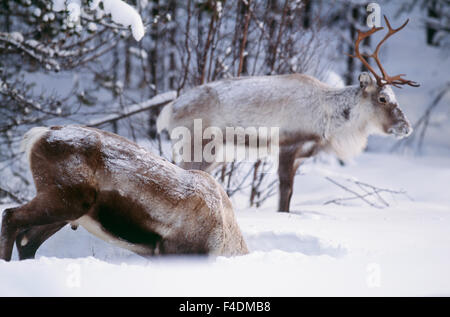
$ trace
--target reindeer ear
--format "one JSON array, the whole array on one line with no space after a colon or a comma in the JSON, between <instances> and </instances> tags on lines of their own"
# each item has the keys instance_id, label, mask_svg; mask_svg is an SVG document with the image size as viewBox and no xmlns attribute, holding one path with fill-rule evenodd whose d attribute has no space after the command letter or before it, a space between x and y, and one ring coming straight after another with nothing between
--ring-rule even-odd
<instances>
[{"instance_id":1,"label":"reindeer ear","mask_svg":"<svg viewBox=\"0 0 450 317\"><path fill-rule=\"evenodd\" d=\"M360 87L364 89L368 89L367 88L372 86L374 82L374 81L370 74L366 72L364 72L360 74L358 79L360 83Z\"/></svg>"}]
</instances>

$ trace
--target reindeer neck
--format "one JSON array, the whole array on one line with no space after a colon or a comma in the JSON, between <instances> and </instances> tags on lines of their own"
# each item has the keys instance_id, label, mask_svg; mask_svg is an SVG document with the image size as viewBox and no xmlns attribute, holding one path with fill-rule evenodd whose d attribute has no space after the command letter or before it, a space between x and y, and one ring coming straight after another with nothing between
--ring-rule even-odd
<instances>
[{"instance_id":1,"label":"reindeer neck","mask_svg":"<svg viewBox=\"0 0 450 317\"><path fill-rule=\"evenodd\" d=\"M359 86L347 86L347 87L336 89L331 89L326 91L325 95L326 103L332 110L332 112L336 112L340 113L343 112L342 114L345 118L347 113L346 110L349 111L353 110L360 102L361 90Z\"/></svg>"},{"instance_id":2,"label":"reindeer neck","mask_svg":"<svg viewBox=\"0 0 450 317\"><path fill-rule=\"evenodd\" d=\"M337 156L343 159L355 156L362 151L365 146L367 141L368 131L367 127L368 121L368 114L365 110L369 108L363 101L360 86L349 86L344 88L330 90L326 92L326 102L330 110L329 114L330 118L328 129L327 138L329 142L329 147L335 152Z\"/></svg>"}]
</instances>

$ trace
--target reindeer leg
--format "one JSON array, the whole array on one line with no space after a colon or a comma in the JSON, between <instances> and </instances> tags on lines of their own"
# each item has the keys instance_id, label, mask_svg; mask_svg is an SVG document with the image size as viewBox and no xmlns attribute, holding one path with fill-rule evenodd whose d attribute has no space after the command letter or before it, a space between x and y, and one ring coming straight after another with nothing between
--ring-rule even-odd
<instances>
[{"instance_id":1,"label":"reindeer leg","mask_svg":"<svg viewBox=\"0 0 450 317\"><path fill-rule=\"evenodd\" d=\"M279 167L278 171L279 175L280 191L279 207L278 211L289 212L290 202L292 196L294 180L297 169L302 164L304 160L316 153L317 149L317 140L313 138L311 139L305 139L280 149L279 158ZM305 150L304 145L308 142L312 142Z\"/></svg>"},{"instance_id":2,"label":"reindeer leg","mask_svg":"<svg viewBox=\"0 0 450 317\"><path fill-rule=\"evenodd\" d=\"M289 212L290 202L292 196L293 188L293 184L295 172L294 166L295 162L295 151L289 150L285 150L281 149L279 156L279 165L278 169L279 179L279 203L278 212Z\"/></svg>"},{"instance_id":3,"label":"reindeer leg","mask_svg":"<svg viewBox=\"0 0 450 317\"><path fill-rule=\"evenodd\" d=\"M33 227L24 231L20 232L17 236L16 241L16 245L18 252L20 260L29 259L34 259L36 252L41 245L49 238L57 232L68 223L63 221L62 223L58 223L47 225Z\"/></svg>"},{"instance_id":4,"label":"reindeer leg","mask_svg":"<svg viewBox=\"0 0 450 317\"><path fill-rule=\"evenodd\" d=\"M0 241L0 259L8 261L11 259L12 249L17 236L21 232L36 226L53 225L59 224L80 218L83 214L87 213L93 202L94 193L87 192L86 197L82 197L75 191L63 197L63 191L55 186L47 188L45 192L38 192L38 194L33 200L26 204L16 208L6 209L3 213Z\"/></svg>"},{"instance_id":5,"label":"reindeer leg","mask_svg":"<svg viewBox=\"0 0 450 317\"><path fill-rule=\"evenodd\" d=\"M17 233L16 229L10 226L8 222L12 214L17 208L12 208L4 210L2 217L2 222L0 240L0 258L8 262L11 258L12 251L14 244L14 240Z\"/></svg>"}]
</instances>

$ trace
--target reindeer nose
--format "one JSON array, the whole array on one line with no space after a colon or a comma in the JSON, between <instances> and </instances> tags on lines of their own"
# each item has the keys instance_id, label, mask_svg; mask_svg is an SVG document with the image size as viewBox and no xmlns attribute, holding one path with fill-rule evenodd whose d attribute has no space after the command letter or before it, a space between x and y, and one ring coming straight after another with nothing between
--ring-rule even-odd
<instances>
[{"instance_id":1,"label":"reindeer nose","mask_svg":"<svg viewBox=\"0 0 450 317\"><path fill-rule=\"evenodd\" d=\"M408 123L407 130L405 137L406 137L412 134L413 130L413 129Z\"/></svg>"},{"instance_id":2,"label":"reindeer nose","mask_svg":"<svg viewBox=\"0 0 450 317\"><path fill-rule=\"evenodd\" d=\"M388 131L388 133L395 135L398 138L403 138L409 136L412 132L413 130L409 123L403 121L391 127Z\"/></svg>"}]
</instances>

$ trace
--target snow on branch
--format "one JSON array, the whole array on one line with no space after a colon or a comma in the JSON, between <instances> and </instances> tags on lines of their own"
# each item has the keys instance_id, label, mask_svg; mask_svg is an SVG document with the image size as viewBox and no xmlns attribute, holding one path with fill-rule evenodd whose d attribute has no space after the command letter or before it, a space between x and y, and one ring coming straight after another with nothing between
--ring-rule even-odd
<instances>
[{"instance_id":1,"label":"snow on branch","mask_svg":"<svg viewBox=\"0 0 450 317\"><path fill-rule=\"evenodd\" d=\"M33 39L25 39L21 33L17 32L6 33L0 32L0 48L4 48L11 51L22 53L41 64L48 70L52 70L57 72L63 69L72 68L98 57L111 49L117 42L112 42L106 49L100 50L103 46L109 42L111 42L109 38L103 40L100 45L89 47L91 48L82 47L71 49L65 49L57 45L50 44L48 45ZM77 47L77 45L71 45L71 47ZM88 56L90 54L93 56Z\"/></svg>"},{"instance_id":2,"label":"snow on branch","mask_svg":"<svg viewBox=\"0 0 450 317\"><path fill-rule=\"evenodd\" d=\"M36 100L29 98L24 95L16 88L11 86L5 82L0 80L0 95L7 97L26 108L29 107L34 110L41 112L48 115L57 116L61 116L61 110L54 112L43 109L41 103ZM0 130L3 133L3 126Z\"/></svg>"},{"instance_id":3,"label":"snow on branch","mask_svg":"<svg viewBox=\"0 0 450 317\"><path fill-rule=\"evenodd\" d=\"M55 51L43 45L37 41L33 40L29 40L25 41L22 34L17 32L10 33L6 33L0 32L0 47L4 46L8 48L11 46L18 50L23 52L27 54L28 56L42 64L44 64L47 69L52 69L59 72L60 67L58 62L53 58Z\"/></svg>"},{"instance_id":4,"label":"snow on branch","mask_svg":"<svg viewBox=\"0 0 450 317\"><path fill-rule=\"evenodd\" d=\"M102 0L104 9L107 14L111 14L111 17L114 22L126 26L130 26L132 30L133 37L138 41L140 41L144 35L145 29L141 18L137 11L132 7L126 3L120 0ZM97 0L93 2L98 2Z\"/></svg>"},{"instance_id":5,"label":"snow on branch","mask_svg":"<svg viewBox=\"0 0 450 317\"><path fill-rule=\"evenodd\" d=\"M132 34L136 41L140 41L143 37L145 33L145 28L140 15L132 6L121 0L92 0L89 5L89 9L93 11L100 11L111 16L112 21L117 24L127 27L131 27ZM85 17L77 0L53 0L53 10L57 12L64 11L68 11L68 19L72 22L78 21L81 17ZM101 2L103 6L99 6Z\"/></svg>"},{"instance_id":6,"label":"snow on branch","mask_svg":"<svg viewBox=\"0 0 450 317\"><path fill-rule=\"evenodd\" d=\"M118 114L112 114L95 121L92 121L86 125L88 126L93 127L98 127L108 123L114 122L134 115L146 111L150 109L150 108L161 107L169 103L175 99L178 94L174 91L169 91L164 93L157 95L150 99L146 101L139 103L134 104L129 106Z\"/></svg>"}]
</instances>

